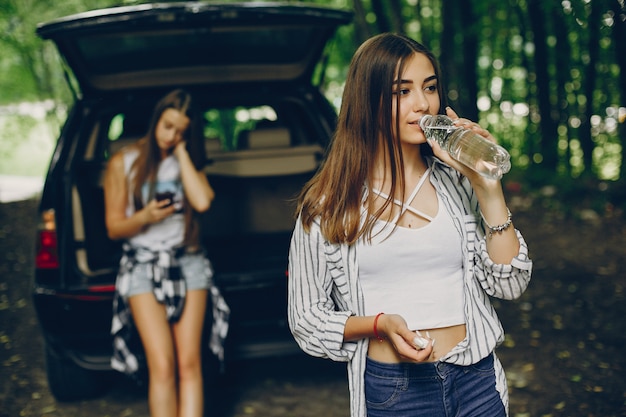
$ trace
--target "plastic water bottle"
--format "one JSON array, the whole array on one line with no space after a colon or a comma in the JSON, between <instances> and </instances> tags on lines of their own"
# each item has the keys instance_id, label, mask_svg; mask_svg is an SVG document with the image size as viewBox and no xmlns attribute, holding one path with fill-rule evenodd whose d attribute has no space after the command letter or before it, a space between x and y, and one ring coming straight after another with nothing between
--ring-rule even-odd
<instances>
[{"instance_id":1,"label":"plastic water bottle","mask_svg":"<svg viewBox=\"0 0 626 417\"><path fill-rule=\"evenodd\" d=\"M433 139L455 159L486 177L498 180L511 169L510 154L502 147L468 129L454 125L453 120L444 115L424 115L419 123L427 139Z\"/></svg>"}]
</instances>

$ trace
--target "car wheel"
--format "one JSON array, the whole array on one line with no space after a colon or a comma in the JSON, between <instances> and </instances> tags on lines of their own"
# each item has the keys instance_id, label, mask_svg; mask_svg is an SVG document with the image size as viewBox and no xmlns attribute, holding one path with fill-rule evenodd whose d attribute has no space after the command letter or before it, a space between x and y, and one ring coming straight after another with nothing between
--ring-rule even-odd
<instances>
[{"instance_id":1,"label":"car wheel","mask_svg":"<svg viewBox=\"0 0 626 417\"><path fill-rule=\"evenodd\" d=\"M73 362L58 355L50 346L46 345L45 352L46 362L46 366L49 388L54 397L59 401L73 401L91 398L101 395L110 384L111 377L110 372L92 371L80 367Z\"/></svg>"}]
</instances>

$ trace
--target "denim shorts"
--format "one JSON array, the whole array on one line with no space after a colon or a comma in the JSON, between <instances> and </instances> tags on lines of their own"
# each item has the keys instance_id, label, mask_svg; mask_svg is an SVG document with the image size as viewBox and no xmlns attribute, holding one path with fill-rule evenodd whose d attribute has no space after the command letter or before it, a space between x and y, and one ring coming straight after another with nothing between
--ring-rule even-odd
<instances>
[{"instance_id":1,"label":"denim shorts","mask_svg":"<svg viewBox=\"0 0 626 417\"><path fill-rule=\"evenodd\" d=\"M211 265L207 258L200 252L197 253L185 254L178 259L182 274L185 280L187 291L193 290L206 289L210 288L213 273ZM137 263L133 269L129 285L128 297L140 294L152 292L153 288L150 269L152 266L146 263Z\"/></svg>"},{"instance_id":2,"label":"denim shorts","mask_svg":"<svg viewBox=\"0 0 626 417\"><path fill-rule=\"evenodd\" d=\"M493 355L491 354L474 365L462 366L442 362L389 364L375 361L367 357L365 380L365 394L368 417L445 417L449 416L462 417L505 417L506 411L496 387Z\"/></svg>"}]
</instances>

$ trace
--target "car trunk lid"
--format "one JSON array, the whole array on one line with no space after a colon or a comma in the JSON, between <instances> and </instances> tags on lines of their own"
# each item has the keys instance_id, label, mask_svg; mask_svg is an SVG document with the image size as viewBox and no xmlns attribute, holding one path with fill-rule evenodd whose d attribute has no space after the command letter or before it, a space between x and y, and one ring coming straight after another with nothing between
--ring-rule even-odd
<instances>
[{"instance_id":1,"label":"car trunk lid","mask_svg":"<svg viewBox=\"0 0 626 417\"><path fill-rule=\"evenodd\" d=\"M339 25L348 23L352 16L350 12L310 5L275 3L235 3L221 4L197 2L147 4L97 10L69 16L41 24L36 29L40 37L54 41L73 73L84 95L106 91L178 85L241 82L301 81L308 83L328 41Z\"/></svg>"}]
</instances>

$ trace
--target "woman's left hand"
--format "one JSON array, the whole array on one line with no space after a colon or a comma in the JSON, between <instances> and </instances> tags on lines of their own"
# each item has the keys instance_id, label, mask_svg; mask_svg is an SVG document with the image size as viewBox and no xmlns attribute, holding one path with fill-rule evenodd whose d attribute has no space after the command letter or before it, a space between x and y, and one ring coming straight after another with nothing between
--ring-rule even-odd
<instances>
[{"instance_id":1,"label":"woman's left hand","mask_svg":"<svg viewBox=\"0 0 626 417\"><path fill-rule=\"evenodd\" d=\"M180 140L174 147L173 151L172 152L176 158L180 161L181 160L180 155L181 157L181 153L187 153L186 145L186 141L184 140Z\"/></svg>"},{"instance_id":2,"label":"woman's left hand","mask_svg":"<svg viewBox=\"0 0 626 417\"><path fill-rule=\"evenodd\" d=\"M207 177L203 171L196 169L186 148L186 142L182 140L174 147L173 153L180 165L181 169L181 177L183 184L183 188L186 196L193 209L199 212L203 212L209 209L211 203L215 196L215 192L209 183Z\"/></svg>"},{"instance_id":3,"label":"woman's left hand","mask_svg":"<svg viewBox=\"0 0 626 417\"><path fill-rule=\"evenodd\" d=\"M495 181L493 180L489 180L463 164L457 161L447 152L442 149L437 142L433 140L429 140L429 144L430 144L436 157L459 172L470 180L473 184L477 182L481 183L487 181ZM470 130L483 137L497 144L497 142L490 132L482 127L477 123L467 119L459 118L456 112L447 106L446 111L447 116L454 120L454 125Z\"/></svg>"}]
</instances>

